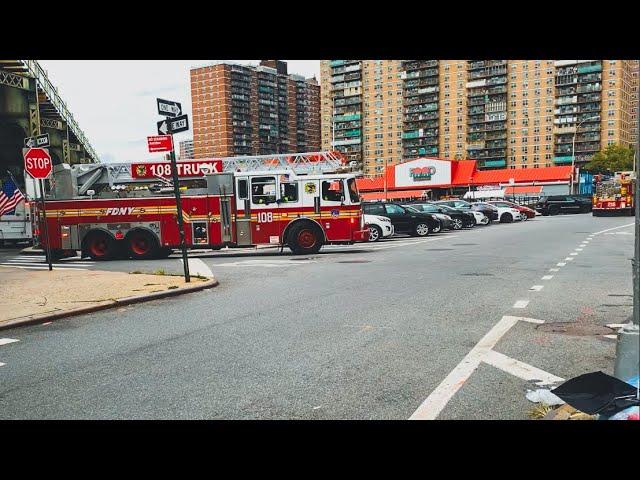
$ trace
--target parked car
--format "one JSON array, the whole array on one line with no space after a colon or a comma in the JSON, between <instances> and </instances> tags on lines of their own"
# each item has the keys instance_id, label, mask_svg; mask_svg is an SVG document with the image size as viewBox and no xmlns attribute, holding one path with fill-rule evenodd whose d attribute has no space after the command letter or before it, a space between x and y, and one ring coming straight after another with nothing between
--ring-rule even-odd
<instances>
[{"instance_id":1,"label":"parked car","mask_svg":"<svg viewBox=\"0 0 640 480\"><path fill-rule=\"evenodd\" d=\"M391 220L387 217L376 215L370 215L364 214L364 222L368 225L370 234L369 239L370 242L375 242L382 238L386 238L392 236L394 233L394 228Z\"/></svg>"},{"instance_id":2,"label":"parked car","mask_svg":"<svg viewBox=\"0 0 640 480\"><path fill-rule=\"evenodd\" d=\"M420 212L428 213L432 215L440 221L441 228L432 232L434 233L439 233L443 229L449 230L453 228L453 223L452 219L449 215L445 214L435 211L430 212L419 208L419 204L413 204L409 205L401 205L410 211L421 213Z\"/></svg>"},{"instance_id":3,"label":"parked car","mask_svg":"<svg viewBox=\"0 0 640 480\"><path fill-rule=\"evenodd\" d=\"M477 202L478 204L483 205L492 206L498 209L498 215L500 223L510 223L514 221L522 221L522 216L518 210L509 206L503 206L495 205L485 202Z\"/></svg>"},{"instance_id":4,"label":"parked car","mask_svg":"<svg viewBox=\"0 0 640 480\"><path fill-rule=\"evenodd\" d=\"M456 230L459 230L463 228L471 228L476 224L476 220L472 212L466 212L443 205L436 205L429 203L416 203L410 205L410 206L423 212L433 214L437 216L442 215L449 218L450 220L448 224L445 222L444 228Z\"/></svg>"},{"instance_id":5,"label":"parked car","mask_svg":"<svg viewBox=\"0 0 640 480\"><path fill-rule=\"evenodd\" d=\"M557 195L553 196L541 196L534 208L543 215L556 215L560 213L586 213L591 212L592 204L590 200L583 197L568 195Z\"/></svg>"},{"instance_id":6,"label":"parked car","mask_svg":"<svg viewBox=\"0 0 640 480\"><path fill-rule=\"evenodd\" d=\"M525 206L520 205L514 202L503 200L495 200L486 202L496 206L508 207L516 209L519 211L522 217L522 220L526 220L530 218L535 218L536 214L535 210Z\"/></svg>"},{"instance_id":7,"label":"parked car","mask_svg":"<svg viewBox=\"0 0 640 480\"><path fill-rule=\"evenodd\" d=\"M425 236L434 231L439 231L442 227L441 222L430 214L420 212L410 211L398 204L387 202L372 202L362 204L363 213L369 215L381 215L389 218L394 227L395 233L405 233L421 237Z\"/></svg>"},{"instance_id":8,"label":"parked car","mask_svg":"<svg viewBox=\"0 0 640 480\"><path fill-rule=\"evenodd\" d=\"M456 199L454 200L443 200L432 203L447 205L451 207L459 209L468 211L469 210L482 212L489 220L489 223L495 220L499 219L497 208L493 206L486 206L475 203L474 204L467 202L463 200Z\"/></svg>"}]
</instances>

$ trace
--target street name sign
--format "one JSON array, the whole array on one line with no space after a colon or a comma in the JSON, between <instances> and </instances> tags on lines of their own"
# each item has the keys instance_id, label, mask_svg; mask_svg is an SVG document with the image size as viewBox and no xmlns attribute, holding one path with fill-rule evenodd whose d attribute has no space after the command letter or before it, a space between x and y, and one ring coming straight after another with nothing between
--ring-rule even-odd
<instances>
[{"instance_id":1,"label":"street name sign","mask_svg":"<svg viewBox=\"0 0 640 480\"><path fill-rule=\"evenodd\" d=\"M158 114L167 117L176 117L182 115L181 103L157 98Z\"/></svg>"},{"instance_id":2,"label":"street name sign","mask_svg":"<svg viewBox=\"0 0 640 480\"><path fill-rule=\"evenodd\" d=\"M41 148L45 148L50 145L50 141L49 134L48 133L37 136L31 137L25 137L24 142L25 147L30 148L38 147Z\"/></svg>"},{"instance_id":3,"label":"street name sign","mask_svg":"<svg viewBox=\"0 0 640 480\"><path fill-rule=\"evenodd\" d=\"M183 115L178 117L167 119L157 122L158 134L163 135L178 133L189 130L189 124L187 115Z\"/></svg>"},{"instance_id":4,"label":"street name sign","mask_svg":"<svg viewBox=\"0 0 640 480\"><path fill-rule=\"evenodd\" d=\"M52 168L52 162L48 150L43 148L25 148L23 151L25 170L35 179L45 179L51 174Z\"/></svg>"},{"instance_id":5,"label":"street name sign","mask_svg":"<svg viewBox=\"0 0 640 480\"><path fill-rule=\"evenodd\" d=\"M150 153L159 152L170 152L173 148L172 135L161 135L159 136L147 136L148 145L148 149Z\"/></svg>"}]
</instances>

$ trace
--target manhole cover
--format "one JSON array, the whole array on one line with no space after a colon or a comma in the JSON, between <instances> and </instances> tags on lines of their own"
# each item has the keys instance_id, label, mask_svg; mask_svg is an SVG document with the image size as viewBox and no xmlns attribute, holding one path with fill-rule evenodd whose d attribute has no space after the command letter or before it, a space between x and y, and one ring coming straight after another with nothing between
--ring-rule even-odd
<instances>
[{"instance_id":1,"label":"manhole cover","mask_svg":"<svg viewBox=\"0 0 640 480\"><path fill-rule=\"evenodd\" d=\"M366 260L346 260L342 261L338 261L337 263L349 264L360 263L369 263L372 261Z\"/></svg>"},{"instance_id":2,"label":"manhole cover","mask_svg":"<svg viewBox=\"0 0 640 480\"><path fill-rule=\"evenodd\" d=\"M475 246L479 244L471 243L459 243L457 244L451 244L454 246Z\"/></svg>"},{"instance_id":3,"label":"manhole cover","mask_svg":"<svg viewBox=\"0 0 640 480\"><path fill-rule=\"evenodd\" d=\"M449 251L454 249L446 248L433 248L431 249L426 249L426 251Z\"/></svg>"},{"instance_id":4,"label":"manhole cover","mask_svg":"<svg viewBox=\"0 0 640 480\"><path fill-rule=\"evenodd\" d=\"M493 274L485 273L463 273L462 276L493 276Z\"/></svg>"},{"instance_id":5,"label":"manhole cover","mask_svg":"<svg viewBox=\"0 0 640 480\"><path fill-rule=\"evenodd\" d=\"M536 329L537 330L549 333L554 333L578 336L593 336L611 334L616 333L613 329L603 326L591 323L577 322L559 322L557 323L546 323L538 326Z\"/></svg>"}]
</instances>

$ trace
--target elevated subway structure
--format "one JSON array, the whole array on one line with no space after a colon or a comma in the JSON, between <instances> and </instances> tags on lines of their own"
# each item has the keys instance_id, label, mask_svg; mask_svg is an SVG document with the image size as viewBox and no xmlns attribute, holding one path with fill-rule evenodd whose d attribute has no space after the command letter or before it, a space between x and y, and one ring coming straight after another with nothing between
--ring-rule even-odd
<instances>
[{"instance_id":1,"label":"elevated subway structure","mask_svg":"<svg viewBox=\"0 0 640 480\"><path fill-rule=\"evenodd\" d=\"M24 145L24 138L48 133L50 138L49 151L54 165L66 164L70 165L100 162L98 156L61 97L56 87L51 83L46 72L36 60L0 60L0 177L5 177L7 169L12 173L18 182L22 184L23 174L22 149Z\"/></svg>"}]
</instances>

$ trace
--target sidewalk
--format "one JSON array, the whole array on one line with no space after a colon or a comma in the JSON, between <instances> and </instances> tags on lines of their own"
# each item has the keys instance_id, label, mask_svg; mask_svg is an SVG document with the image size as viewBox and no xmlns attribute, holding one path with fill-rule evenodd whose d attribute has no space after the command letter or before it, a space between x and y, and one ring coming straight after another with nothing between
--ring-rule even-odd
<instances>
[{"instance_id":1,"label":"sidewalk","mask_svg":"<svg viewBox=\"0 0 640 480\"><path fill-rule=\"evenodd\" d=\"M113 307L196 291L216 286L218 282L214 279L202 279L193 277L188 285L181 276L156 275L103 271L82 271L70 270L36 271L13 268L0 268L0 329L25 324L38 323Z\"/></svg>"}]
</instances>

